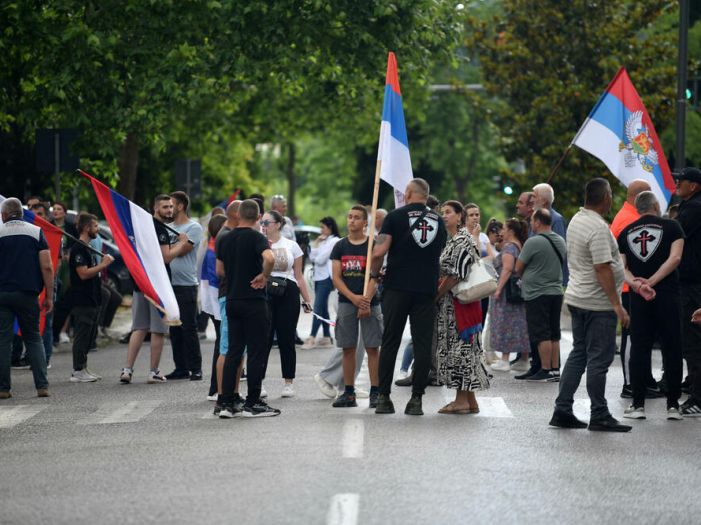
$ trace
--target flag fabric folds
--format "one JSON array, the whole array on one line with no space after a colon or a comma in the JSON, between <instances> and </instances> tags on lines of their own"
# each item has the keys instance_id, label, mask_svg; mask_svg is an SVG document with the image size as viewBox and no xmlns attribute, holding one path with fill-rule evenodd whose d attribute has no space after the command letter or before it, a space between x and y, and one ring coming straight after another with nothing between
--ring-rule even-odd
<instances>
[{"instance_id":1,"label":"flag fabric folds","mask_svg":"<svg viewBox=\"0 0 701 525\"><path fill-rule=\"evenodd\" d=\"M81 170L81 174L91 182L104 215L108 223L126 266L139 289L165 315L165 321L170 324L179 324L179 308L168 276L155 230L153 217L143 209Z\"/></svg>"},{"instance_id":2,"label":"flag fabric folds","mask_svg":"<svg viewBox=\"0 0 701 525\"><path fill-rule=\"evenodd\" d=\"M572 143L598 158L604 163L614 176L627 186L635 179L641 179L648 182L664 210L668 205L675 188L666 157L652 122L625 68L621 67L573 139Z\"/></svg>"},{"instance_id":3,"label":"flag fabric folds","mask_svg":"<svg viewBox=\"0 0 701 525\"><path fill-rule=\"evenodd\" d=\"M219 283L219 279L216 274L215 238L211 238L207 246L200 271L200 300L202 311L213 316L217 320L221 320L221 316L220 307L218 301Z\"/></svg>"},{"instance_id":4,"label":"flag fabric folds","mask_svg":"<svg viewBox=\"0 0 701 525\"><path fill-rule=\"evenodd\" d=\"M386 77L385 93L377 158L380 163L380 178L394 187L395 207L404 206L404 192L408 183L413 177L410 155L403 110L402 99L398 77L396 59L394 53L389 52Z\"/></svg>"}]
</instances>

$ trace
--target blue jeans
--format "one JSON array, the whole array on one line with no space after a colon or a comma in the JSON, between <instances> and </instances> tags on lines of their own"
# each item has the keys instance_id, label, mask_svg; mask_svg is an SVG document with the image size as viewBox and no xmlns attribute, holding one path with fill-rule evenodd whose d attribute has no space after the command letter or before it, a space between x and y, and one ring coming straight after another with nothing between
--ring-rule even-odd
<instances>
[{"instance_id":1,"label":"blue jeans","mask_svg":"<svg viewBox=\"0 0 701 525\"><path fill-rule=\"evenodd\" d=\"M333 289L333 285L331 277L326 279L314 282L315 297L313 309L316 314L327 319L329 318L328 302L329 296ZM315 338L320 326L322 327L324 337L330 337L330 328L328 324L321 321L318 318L314 317L312 323L311 336Z\"/></svg>"},{"instance_id":2,"label":"blue jeans","mask_svg":"<svg viewBox=\"0 0 701 525\"><path fill-rule=\"evenodd\" d=\"M35 385L37 389L48 387L48 383L45 354L39 329L39 313L38 294L21 292L0 292L0 391L10 391L11 385L11 356L14 327L14 318L17 317L26 349L27 356L33 375Z\"/></svg>"},{"instance_id":3,"label":"blue jeans","mask_svg":"<svg viewBox=\"0 0 701 525\"><path fill-rule=\"evenodd\" d=\"M409 342L405 347L403 352L403 356L400 369L405 372L408 372L410 366L413 360L413 343Z\"/></svg>"},{"instance_id":4,"label":"blue jeans","mask_svg":"<svg viewBox=\"0 0 701 525\"><path fill-rule=\"evenodd\" d=\"M586 368L586 387L591 403L591 420L601 420L610 416L605 395L606 375L615 355L617 318L613 311L592 311L569 306L572 318L573 348L563 369L559 384L559 394L556 400L556 409L573 415L574 395L578 388Z\"/></svg>"},{"instance_id":5,"label":"blue jeans","mask_svg":"<svg viewBox=\"0 0 701 525\"><path fill-rule=\"evenodd\" d=\"M220 312L221 322L220 320L219 354L226 356L228 352L229 343L229 339L228 322L226 310L226 297L222 297L218 299L220 308Z\"/></svg>"},{"instance_id":6,"label":"blue jeans","mask_svg":"<svg viewBox=\"0 0 701 525\"><path fill-rule=\"evenodd\" d=\"M53 311L45 316L45 322L44 333L42 336L42 340L45 353L46 363L48 365L52 356L53 346Z\"/></svg>"}]
</instances>

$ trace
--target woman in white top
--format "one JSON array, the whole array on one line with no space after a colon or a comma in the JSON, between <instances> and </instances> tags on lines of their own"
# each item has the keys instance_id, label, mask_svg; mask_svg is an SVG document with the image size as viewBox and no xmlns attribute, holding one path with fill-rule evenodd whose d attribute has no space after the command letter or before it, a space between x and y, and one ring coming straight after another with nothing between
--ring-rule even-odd
<instances>
[{"instance_id":1,"label":"woman in white top","mask_svg":"<svg viewBox=\"0 0 701 525\"><path fill-rule=\"evenodd\" d=\"M281 229L284 224L284 218L278 212L270 210L265 213L261 221L261 231L267 236L276 261L268 285L268 299L271 316L271 330L269 340L269 347L271 349L274 335L276 335L281 359L282 374L285 382L281 393L282 397L294 397L293 380L295 376L296 364L295 334L300 311L300 292L304 301L302 305L306 313L311 312L310 297L303 275L303 252L297 243L282 236Z\"/></svg>"},{"instance_id":2,"label":"woman in white top","mask_svg":"<svg viewBox=\"0 0 701 525\"><path fill-rule=\"evenodd\" d=\"M466 228L476 242L479 239L480 254L482 258L487 257L492 258L494 255L491 244L487 235L481 231L480 220L481 216L479 206L473 203L467 203L464 208L465 208L467 215L467 221Z\"/></svg>"},{"instance_id":3,"label":"woman in white top","mask_svg":"<svg viewBox=\"0 0 701 525\"><path fill-rule=\"evenodd\" d=\"M339 232L337 224L334 218L327 216L320 220L321 235L312 243L309 259L313 264L315 297L314 302L314 312L325 319L329 319L328 298L333 289L333 285L331 277L331 266L330 255L334 246L339 240ZM303 348L312 348L317 346L316 336L321 326L323 331L323 338L319 341L318 346L331 346L332 342L329 325L314 317L312 323L310 337L306 339Z\"/></svg>"}]
</instances>

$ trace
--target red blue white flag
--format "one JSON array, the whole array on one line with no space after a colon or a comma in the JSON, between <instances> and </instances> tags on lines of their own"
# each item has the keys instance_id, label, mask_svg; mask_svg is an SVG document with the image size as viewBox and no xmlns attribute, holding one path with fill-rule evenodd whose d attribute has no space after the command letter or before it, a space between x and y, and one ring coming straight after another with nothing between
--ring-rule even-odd
<instances>
[{"instance_id":1,"label":"red blue white flag","mask_svg":"<svg viewBox=\"0 0 701 525\"><path fill-rule=\"evenodd\" d=\"M624 67L622 66L603 94L574 138L572 143L600 159L617 179L627 186L634 180L641 179L648 182L660 203L662 209L666 209L675 188L673 179L663 149L648 113Z\"/></svg>"},{"instance_id":2,"label":"red blue white flag","mask_svg":"<svg viewBox=\"0 0 701 525\"><path fill-rule=\"evenodd\" d=\"M386 77L385 93L377 158L380 164L380 178L394 187L395 207L404 206L404 192L407 185L413 177L408 141L403 110L402 99L398 77L396 59L393 52L389 52Z\"/></svg>"},{"instance_id":3,"label":"red blue white flag","mask_svg":"<svg viewBox=\"0 0 701 525\"><path fill-rule=\"evenodd\" d=\"M179 308L166 269L155 229L153 216L143 209L83 171L78 171L91 182L104 215L108 223L126 266L139 289L165 316L165 321L170 324L179 324Z\"/></svg>"}]
</instances>

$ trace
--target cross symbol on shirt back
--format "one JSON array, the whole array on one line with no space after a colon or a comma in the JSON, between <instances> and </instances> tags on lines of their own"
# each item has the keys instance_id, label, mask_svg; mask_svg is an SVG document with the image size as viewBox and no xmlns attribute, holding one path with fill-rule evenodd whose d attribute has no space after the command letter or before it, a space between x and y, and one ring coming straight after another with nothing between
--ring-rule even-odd
<instances>
[{"instance_id":1,"label":"cross symbol on shirt back","mask_svg":"<svg viewBox=\"0 0 701 525\"><path fill-rule=\"evenodd\" d=\"M656 240L655 236L649 234L648 230L643 230L638 237L634 238L633 242L640 245L640 253L642 257L646 257L648 254L648 250L647 246L649 242Z\"/></svg>"}]
</instances>

